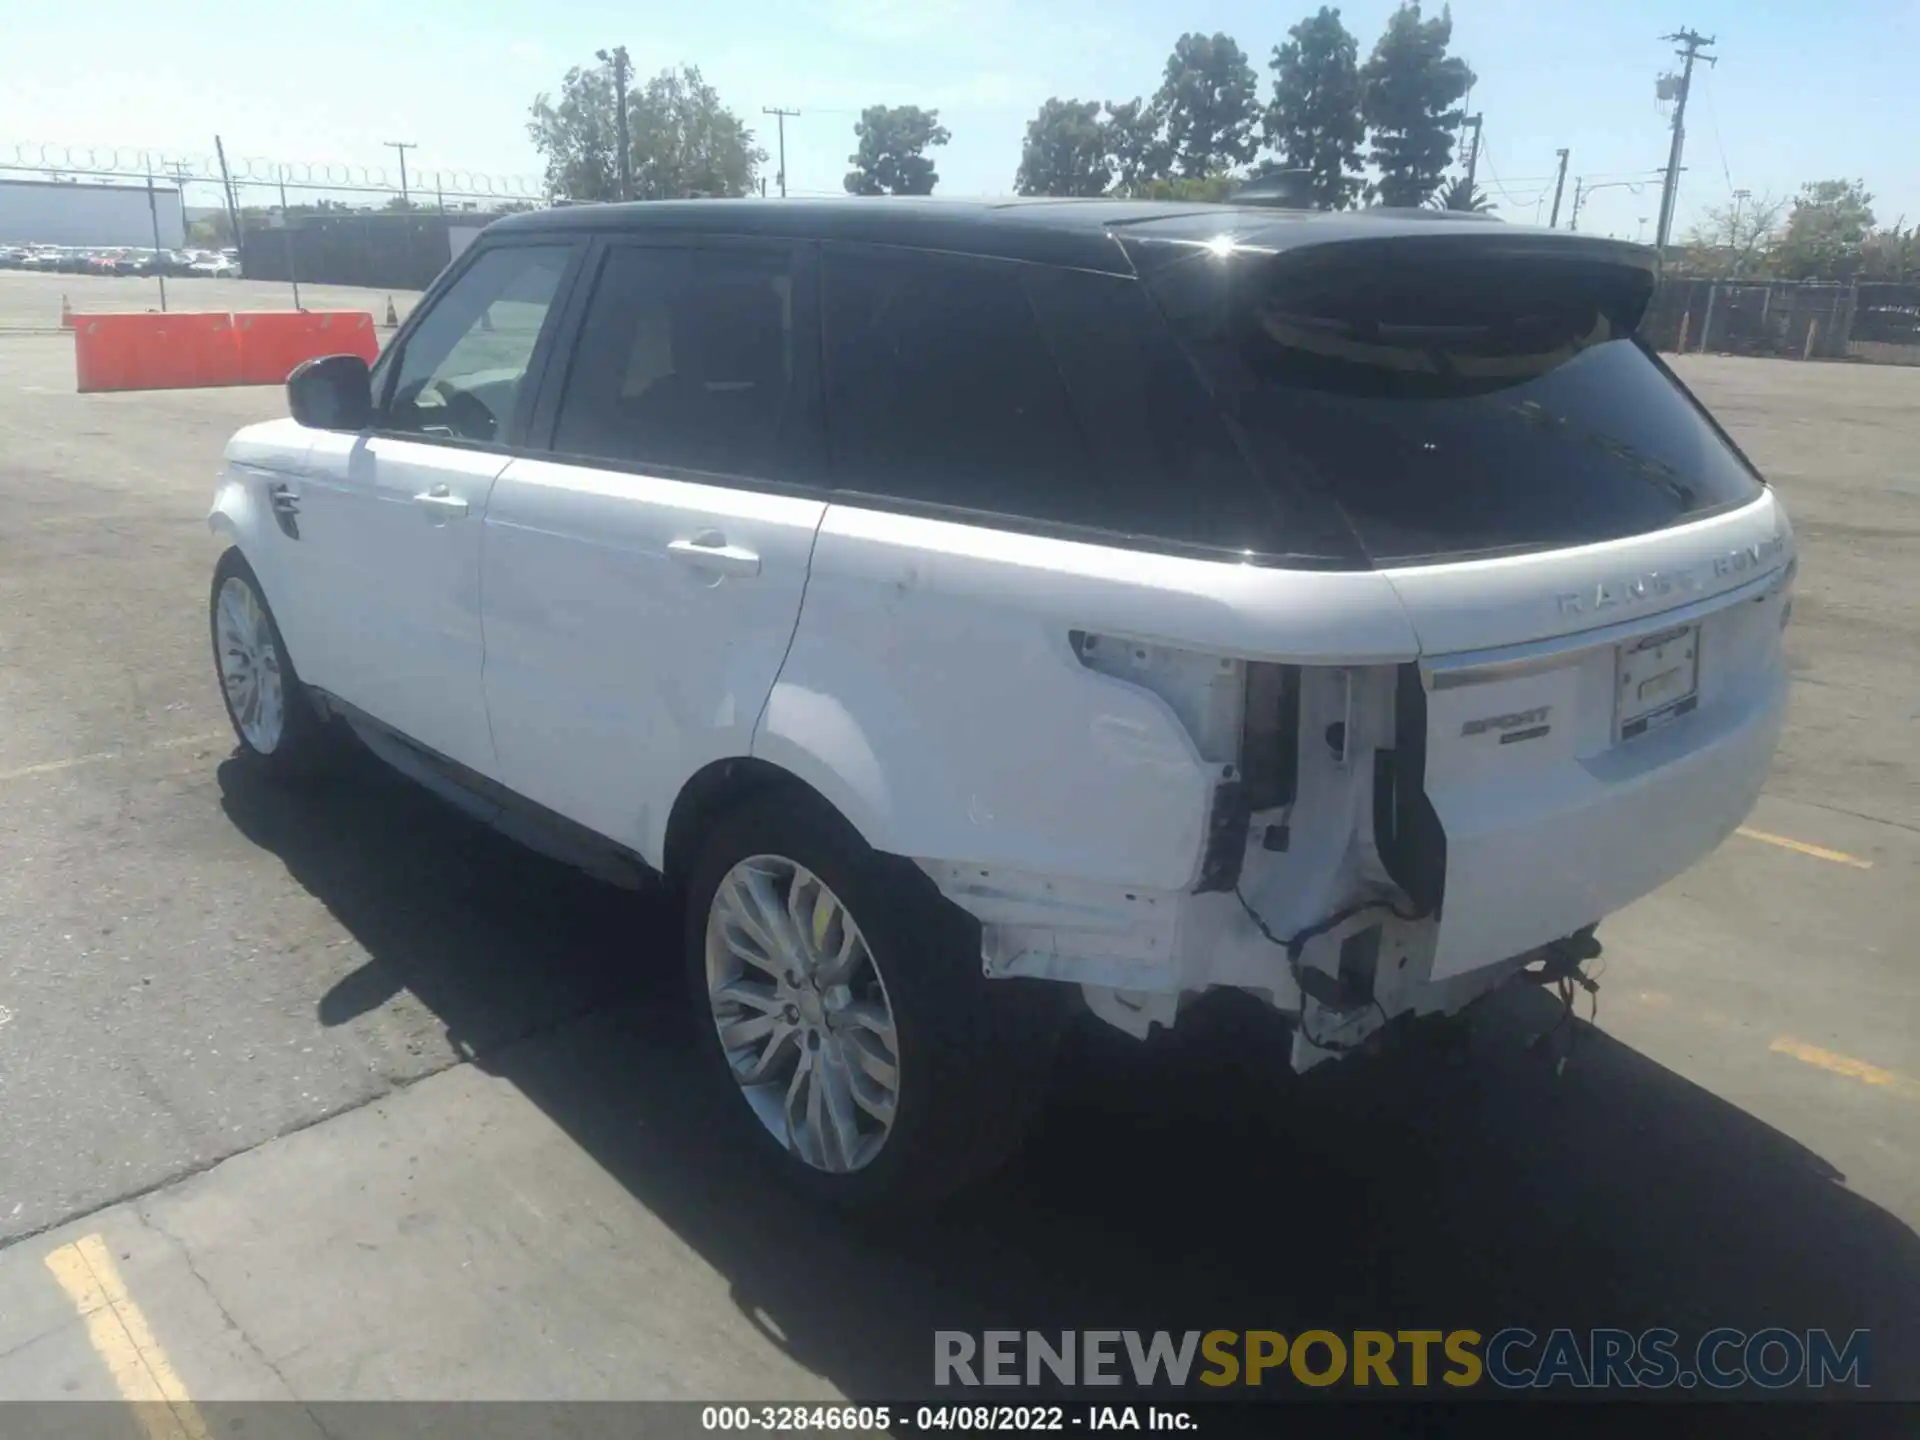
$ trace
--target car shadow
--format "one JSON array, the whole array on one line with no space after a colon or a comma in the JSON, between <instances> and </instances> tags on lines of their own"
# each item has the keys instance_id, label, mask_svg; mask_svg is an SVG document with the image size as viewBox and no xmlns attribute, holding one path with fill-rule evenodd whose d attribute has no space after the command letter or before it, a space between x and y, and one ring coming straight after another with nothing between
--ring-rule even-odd
<instances>
[{"instance_id":1,"label":"car shadow","mask_svg":"<svg viewBox=\"0 0 1920 1440\"><path fill-rule=\"evenodd\" d=\"M767 1181L755 1157L714 1143L723 1097L690 1083L695 1031L675 961L677 921L665 899L622 892L526 853L362 757L325 783L289 793L233 760L218 772L226 813L334 913L371 958L316 1002L324 1025L341 1025L406 990L435 1013L464 1054L514 1085L729 1280L741 1313L853 1399L895 1400L929 1390L935 1330L1442 1329L1668 1327L1690 1338L1715 1327L1872 1330L1874 1396L1920 1394L1920 1238L1806 1147L1582 1022L1561 1033L1565 1051L1528 1045L1560 1016L1556 999L1516 989L1479 1008L1452 1054L1413 1049L1291 1076L1271 1013L1215 1003L1145 1046L1091 1023L1069 1037L1034 1139L1006 1173L938 1214L881 1225L811 1209Z\"/></svg>"}]
</instances>

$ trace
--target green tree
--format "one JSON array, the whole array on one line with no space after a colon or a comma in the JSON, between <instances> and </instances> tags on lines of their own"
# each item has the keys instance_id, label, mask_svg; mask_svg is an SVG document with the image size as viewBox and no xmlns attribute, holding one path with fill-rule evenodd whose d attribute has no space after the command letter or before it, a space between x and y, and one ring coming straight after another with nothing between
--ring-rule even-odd
<instances>
[{"instance_id":1,"label":"green tree","mask_svg":"<svg viewBox=\"0 0 1920 1440\"><path fill-rule=\"evenodd\" d=\"M1920 275L1920 227L1905 227L1903 217L1894 226L1869 236L1862 248L1860 279L1874 281L1903 282Z\"/></svg>"},{"instance_id":2,"label":"green tree","mask_svg":"<svg viewBox=\"0 0 1920 1440\"><path fill-rule=\"evenodd\" d=\"M1447 54L1452 32L1450 9L1443 7L1440 17L1424 22L1418 0L1410 0L1394 12L1361 73L1363 119L1373 135L1369 157L1379 173L1376 191L1383 205L1417 207L1436 191L1452 159L1455 132L1466 116L1459 105L1476 77L1465 61Z\"/></svg>"},{"instance_id":3,"label":"green tree","mask_svg":"<svg viewBox=\"0 0 1920 1440\"><path fill-rule=\"evenodd\" d=\"M543 91L533 102L527 127L530 139L543 158L545 187L549 197L585 202L614 200L618 194L618 116L612 71L609 66L577 67L569 68L561 83L558 100Z\"/></svg>"},{"instance_id":4,"label":"green tree","mask_svg":"<svg viewBox=\"0 0 1920 1440\"><path fill-rule=\"evenodd\" d=\"M1028 125L1014 188L1020 195L1095 196L1104 194L1114 181L1111 138L1101 118L1101 103L1053 98L1046 101Z\"/></svg>"},{"instance_id":5,"label":"green tree","mask_svg":"<svg viewBox=\"0 0 1920 1440\"><path fill-rule=\"evenodd\" d=\"M1876 224L1869 194L1860 180L1834 179L1804 184L1794 201L1773 258L1777 273L1787 279L1848 280L1859 274L1864 250Z\"/></svg>"},{"instance_id":6,"label":"green tree","mask_svg":"<svg viewBox=\"0 0 1920 1440\"><path fill-rule=\"evenodd\" d=\"M1669 262L1674 272L1719 278L1758 276L1770 272L1770 247L1775 243L1786 202L1763 194L1756 199L1738 199L1727 205L1706 207L1689 231L1683 250Z\"/></svg>"},{"instance_id":7,"label":"green tree","mask_svg":"<svg viewBox=\"0 0 1920 1440\"><path fill-rule=\"evenodd\" d=\"M1322 7L1316 14L1291 27L1287 44L1275 47L1269 67L1275 72L1273 99L1264 116L1265 143L1279 154L1284 168L1308 170L1314 208L1333 210L1346 208L1360 191L1360 147L1366 133L1361 114L1361 86L1355 37L1342 24L1339 8Z\"/></svg>"},{"instance_id":8,"label":"green tree","mask_svg":"<svg viewBox=\"0 0 1920 1440\"><path fill-rule=\"evenodd\" d=\"M950 132L938 123L938 111L909 106L874 105L866 108L854 128L859 147L848 159L855 167L844 179L845 190L854 195L931 195L939 179L934 164L923 152L949 142Z\"/></svg>"},{"instance_id":9,"label":"green tree","mask_svg":"<svg viewBox=\"0 0 1920 1440\"><path fill-rule=\"evenodd\" d=\"M723 103L696 66L663 70L629 99L629 116L634 194L640 200L687 198L736 198L755 192L758 169L768 159L765 149L755 144L753 131Z\"/></svg>"},{"instance_id":10,"label":"green tree","mask_svg":"<svg viewBox=\"0 0 1920 1440\"><path fill-rule=\"evenodd\" d=\"M1136 196L1141 186L1170 177L1173 161L1172 149L1166 137L1166 117L1157 102L1137 98L1123 103L1106 102L1104 124L1120 193Z\"/></svg>"},{"instance_id":11,"label":"green tree","mask_svg":"<svg viewBox=\"0 0 1920 1440\"><path fill-rule=\"evenodd\" d=\"M1161 88L1155 98L1155 108L1165 117L1166 139L1179 175L1198 179L1251 161L1257 151L1258 77L1235 40L1221 32L1209 37L1196 32L1181 35L1168 59Z\"/></svg>"},{"instance_id":12,"label":"green tree","mask_svg":"<svg viewBox=\"0 0 1920 1440\"><path fill-rule=\"evenodd\" d=\"M1484 190L1469 182L1464 175L1443 182L1427 202L1429 208L1459 212L1488 213L1498 208Z\"/></svg>"},{"instance_id":13,"label":"green tree","mask_svg":"<svg viewBox=\"0 0 1920 1440\"><path fill-rule=\"evenodd\" d=\"M635 197L645 199L742 196L754 191L758 168L768 157L743 121L726 107L695 66L666 69L626 96ZM533 104L527 130L545 165L545 183L549 196L584 203L618 198L618 114L611 66L572 67L563 79L558 100L543 92Z\"/></svg>"}]
</instances>

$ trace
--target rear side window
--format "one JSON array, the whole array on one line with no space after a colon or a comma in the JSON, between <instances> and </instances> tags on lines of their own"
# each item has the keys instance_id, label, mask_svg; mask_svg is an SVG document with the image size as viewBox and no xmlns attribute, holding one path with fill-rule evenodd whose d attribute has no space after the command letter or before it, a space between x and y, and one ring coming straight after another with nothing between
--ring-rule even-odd
<instances>
[{"instance_id":1,"label":"rear side window","mask_svg":"<svg viewBox=\"0 0 1920 1440\"><path fill-rule=\"evenodd\" d=\"M1278 489L1322 497L1337 510L1374 564L1392 565L1585 544L1658 530L1757 497L1760 480L1674 377L1632 337L1651 285L1644 271L1584 259L1506 254L1489 261L1462 247L1424 241L1397 249L1364 243L1327 246L1322 254L1199 256L1163 269L1151 282L1238 425L1265 478Z\"/></svg>"},{"instance_id":2,"label":"rear side window","mask_svg":"<svg viewBox=\"0 0 1920 1440\"><path fill-rule=\"evenodd\" d=\"M625 246L609 249L591 298L559 408L554 450L568 456L754 478L774 478L780 441L795 391L794 288L791 257L783 252L722 248L677 249Z\"/></svg>"},{"instance_id":3,"label":"rear side window","mask_svg":"<svg viewBox=\"0 0 1920 1440\"><path fill-rule=\"evenodd\" d=\"M1316 532L1303 511L1291 514L1256 480L1196 372L1146 291L1131 278L1043 266L877 247L832 247L825 256L828 426L834 484L840 489L1104 533L1152 548L1234 554L1325 553L1346 537Z\"/></svg>"},{"instance_id":4,"label":"rear side window","mask_svg":"<svg viewBox=\"0 0 1920 1440\"><path fill-rule=\"evenodd\" d=\"M831 472L836 488L916 502L1060 521L1084 511L1092 470L1049 347L1020 284L1020 265L947 255L864 247L834 247L824 255L827 411Z\"/></svg>"}]
</instances>

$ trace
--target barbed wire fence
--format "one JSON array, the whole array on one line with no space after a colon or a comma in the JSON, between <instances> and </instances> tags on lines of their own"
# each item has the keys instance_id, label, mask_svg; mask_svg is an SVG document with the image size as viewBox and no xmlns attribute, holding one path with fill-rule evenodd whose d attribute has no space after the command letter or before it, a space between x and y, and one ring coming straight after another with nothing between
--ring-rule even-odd
<instances>
[{"instance_id":1,"label":"barbed wire fence","mask_svg":"<svg viewBox=\"0 0 1920 1440\"><path fill-rule=\"evenodd\" d=\"M196 234L237 249L244 276L292 284L296 299L301 281L417 290L424 287L459 248L458 228L507 210L539 207L550 201L541 177L407 164L394 166L277 158L230 151L217 138L211 151L0 140L0 178L145 187L163 185L179 194L182 223L190 239Z\"/></svg>"},{"instance_id":2,"label":"barbed wire fence","mask_svg":"<svg viewBox=\"0 0 1920 1440\"><path fill-rule=\"evenodd\" d=\"M541 177L497 174L467 169L420 169L346 163L279 159L226 152L221 148L204 152L171 151L129 146L92 146L55 143L0 141L0 174L35 174L59 180L168 181L183 185L211 186L222 198L222 208L264 188L276 195L281 189L302 194L363 195L405 199L421 208L444 207L445 200L542 203L548 198Z\"/></svg>"}]
</instances>

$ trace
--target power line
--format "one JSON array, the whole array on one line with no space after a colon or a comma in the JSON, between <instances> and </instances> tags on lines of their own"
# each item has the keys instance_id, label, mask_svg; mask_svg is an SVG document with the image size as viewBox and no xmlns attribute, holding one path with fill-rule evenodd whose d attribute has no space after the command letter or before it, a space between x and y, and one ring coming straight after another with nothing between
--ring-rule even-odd
<instances>
[{"instance_id":1,"label":"power line","mask_svg":"<svg viewBox=\"0 0 1920 1440\"><path fill-rule=\"evenodd\" d=\"M1710 78L1711 68L1703 86L1703 91L1710 123L1723 169L1723 175L1730 191L1734 188L1723 144L1717 124L1717 109L1713 100Z\"/></svg>"}]
</instances>

